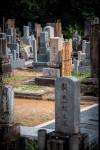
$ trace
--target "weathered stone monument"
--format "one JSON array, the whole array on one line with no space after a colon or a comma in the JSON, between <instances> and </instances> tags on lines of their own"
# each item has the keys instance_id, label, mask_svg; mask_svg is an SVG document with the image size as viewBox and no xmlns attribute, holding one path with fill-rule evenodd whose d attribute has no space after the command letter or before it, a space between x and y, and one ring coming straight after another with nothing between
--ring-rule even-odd
<instances>
[{"instance_id":1,"label":"weathered stone monument","mask_svg":"<svg viewBox=\"0 0 100 150\"><path fill-rule=\"evenodd\" d=\"M100 60L99 56L100 57L99 53L100 49L100 31L99 33L100 29L100 24L95 24L93 25L92 25L91 29L90 44L90 59L91 73L91 77L89 78L87 78L82 81L81 92L84 96L85 93L90 93L96 96L100 95L99 94L98 80L99 74L99 58Z\"/></svg>"},{"instance_id":2,"label":"weathered stone monument","mask_svg":"<svg viewBox=\"0 0 100 150\"><path fill-rule=\"evenodd\" d=\"M7 150L7 149L9 150L13 149L17 150L18 149L17 145L18 147L18 142L20 134L20 126L18 124L14 124L14 93L12 87L8 85L2 85L4 86L0 86L0 148L3 149Z\"/></svg>"},{"instance_id":3,"label":"weathered stone monument","mask_svg":"<svg viewBox=\"0 0 100 150\"><path fill-rule=\"evenodd\" d=\"M72 76L64 76L66 77L62 77L56 80L55 85L55 130L58 132L69 134L79 133L80 131L80 81L76 78Z\"/></svg>"},{"instance_id":4,"label":"weathered stone monument","mask_svg":"<svg viewBox=\"0 0 100 150\"><path fill-rule=\"evenodd\" d=\"M40 45L40 36L41 28L41 24L36 23L34 24L35 34L37 47L37 52Z\"/></svg>"},{"instance_id":5,"label":"weathered stone monument","mask_svg":"<svg viewBox=\"0 0 100 150\"><path fill-rule=\"evenodd\" d=\"M61 21L62 20L58 19L56 25L56 37L60 37L60 36L62 32L62 26Z\"/></svg>"},{"instance_id":6,"label":"weathered stone monument","mask_svg":"<svg viewBox=\"0 0 100 150\"><path fill-rule=\"evenodd\" d=\"M39 150L67 150L65 149L72 150L84 150L89 149L89 138L88 134L84 133L81 133L80 126L80 81L76 78L72 76L65 76L57 79L55 83L55 131L53 131L49 133L46 132L46 130L38 130L38 140Z\"/></svg>"},{"instance_id":7,"label":"weathered stone monument","mask_svg":"<svg viewBox=\"0 0 100 150\"><path fill-rule=\"evenodd\" d=\"M72 44L72 41L70 40L66 40L65 42L64 40L62 51L62 76L67 76L71 75L71 68L72 70L71 65L71 56L72 46L71 48Z\"/></svg>"},{"instance_id":8,"label":"weathered stone monument","mask_svg":"<svg viewBox=\"0 0 100 150\"><path fill-rule=\"evenodd\" d=\"M12 68L11 70L11 65L7 56L6 49L6 39L2 38L0 38L0 80L2 80L2 77L5 76L11 76Z\"/></svg>"},{"instance_id":9,"label":"weathered stone monument","mask_svg":"<svg viewBox=\"0 0 100 150\"><path fill-rule=\"evenodd\" d=\"M50 61L46 64L48 64L47 69L45 66L43 69L43 76L39 77L36 77L35 79L35 83L39 85L52 86L54 86L56 78L60 77L61 75L61 59L62 61L61 56L62 58L61 54L62 50L63 39L59 37L54 37L50 39Z\"/></svg>"}]
</instances>

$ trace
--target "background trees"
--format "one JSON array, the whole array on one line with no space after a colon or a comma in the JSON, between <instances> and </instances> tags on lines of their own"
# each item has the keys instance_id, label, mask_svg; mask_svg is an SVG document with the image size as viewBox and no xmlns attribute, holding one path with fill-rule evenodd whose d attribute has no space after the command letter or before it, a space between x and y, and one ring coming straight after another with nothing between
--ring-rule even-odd
<instances>
[{"instance_id":1,"label":"background trees","mask_svg":"<svg viewBox=\"0 0 100 150\"><path fill-rule=\"evenodd\" d=\"M24 24L28 21L36 22L40 23L44 26L46 23L47 22L56 22L57 19L61 19L64 34L67 30L67 32L73 28L78 28L78 30L81 30L81 33L84 27L84 21L87 19L92 19L95 17L99 17L100 19L100 0L81 0L83 1L77 0L36 0L10 0L8 1L4 0L0 0L0 23L2 23L2 17L4 17L7 19L12 19L10 18L16 19L16 24L17 26L21 26Z\"/></svg>"}]
</instances>

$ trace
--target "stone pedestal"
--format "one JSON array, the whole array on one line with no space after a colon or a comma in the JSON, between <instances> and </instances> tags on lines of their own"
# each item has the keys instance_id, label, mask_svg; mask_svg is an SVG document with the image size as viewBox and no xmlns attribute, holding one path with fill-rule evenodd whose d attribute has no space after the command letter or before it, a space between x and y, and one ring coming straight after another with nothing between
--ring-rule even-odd
<instances>
[{"instance_id":1,"label":"stone pedestal","mask_svg":"<svg viewBox=\"0 0 100 150\"><path fill-rule=\"evenodd\" d=\"M97 96L98 98L99 94L99 89L98 88L99 84L98 81L99 83L98 78L86 78L81 82L80 91L81 95L88 95Z\"/></svg>"}]
</instances>

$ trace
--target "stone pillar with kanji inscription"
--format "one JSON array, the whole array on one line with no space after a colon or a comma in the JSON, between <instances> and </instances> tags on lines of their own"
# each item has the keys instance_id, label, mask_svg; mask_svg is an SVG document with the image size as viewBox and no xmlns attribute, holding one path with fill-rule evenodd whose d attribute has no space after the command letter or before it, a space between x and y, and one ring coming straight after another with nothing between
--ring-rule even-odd
<instances>
[{"instance_id":1,"label":"stone pillar with kanji inscription","mask_svg":"<svg viewBox=\"0 0 100 150\"><path fill-rule=\"evenodd\" d=\"M65 76L57 79L55 83L55 131L67 134L72 134L76 133L76 134L80 132L80 81L76 77L70 76Z\"/></svg>"}]
</instances>

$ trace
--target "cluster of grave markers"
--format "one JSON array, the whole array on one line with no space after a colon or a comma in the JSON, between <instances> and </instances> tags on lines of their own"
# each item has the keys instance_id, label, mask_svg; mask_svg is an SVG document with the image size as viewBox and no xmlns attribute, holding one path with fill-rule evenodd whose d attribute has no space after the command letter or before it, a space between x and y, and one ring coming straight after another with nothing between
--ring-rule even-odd
<instances>
[{"instance_id":1,"label":"cluster of grave markers","mask_svg":"<svg viewBox=\"0 0 100 150\"><path fill-rule=\"evenodd\" d=\"M84 74L85 73L90 72L90 44L91 26L95 24L99 24L99 18L97 18L97 17L92 20L85 21L84 25L84 34L82 38L81 34L80 36L76 30L73 30L73 35L72 39L64 39L62 33L62 26L60 20L59 21L58 19L56 23L47 23L45 27L41 27L41 24L36 23L28 22L28 25L23 25L23 34L21 37L21 33L18 27L15 27L15 20L13 19L8 19L7 21L3 21L4 26L2 30L3 32L0 31L0 38L6 39L7 42L6 47L6 54L9 60L10 60L11 66L15 68L19 67L23 67L25 64L25 60L28 60L29 58L33 59L33 71L37 71L35 70L42 71L44 67L47 76L47 74L53 74L51 69L51 73L50 72L50 68L52 68L54 68L53 70L60 69L60 74L59 76L71 75L71 72ZM40 67L42 64L42 69L39 70L37 66L39 64ZM77 56L78 57L72 57L76 52Z\"/></svg>"},{"instance_id":2,"label":"cluster of grave markers","mask_svg":"<svg viewBox=\"0 0 100 150\"><path fill-rule=\"evenodd\" d=\"M56 149L58 148L64 150L67 148L71 150L75 149L79 149L79 146L84 146L84 150L89 148L89 143L88 139L89 137L88 135L84 133L85 134L80 133L80 83L78 79L74 77L70 76L71 75L69 70L71 70L71 67L67 67L71 64L71 53L73 48L72 44L78 40L73 41L72 39L63 41L65 40L62 37L53 37L48 40L46 40L46 36L47 37L51 35L47 32L47 30L52 29L53 32L53 28L50 26L51 27L46 27L46 32L40 32L40 37L45 37L40 40L40 44L39 51L41 51L41 56L42 54L42 47L46 48L50 46L50 59L49 66L52 66L52 74L50 74L50 72L45 72L45 68L44 70L44 74L48 74L46 76L54 75L54 77L60 77L59 72L56 72L54 68L53 67L57 68L58 66L58 69L61 62L63 66L62 69L62 74L63 76L70 75L66 77L62 77L56 80L55 87L55 132L51 133L47 135L48 137L47 144L48 150ZM16 144L19 139L20 133L19 125L14 124L14 95L13 90L11 86L0 86L0 96L1 94L0 101L0 146L5 147L10 150L10 146L15 146L15 148L17 144L13 145L14 141ZM17 41L15 34L17 32L15 32L14 23L6 23L7 29L8 40L12 40L11 41L6 43L6 34L4 33L0 33L0 65L1 67L0 72L1 70L0 75L2 75L3 71L7 70L7 73L11 72L11 66L9 62L8 55L11 60L11 49L13 53L13 57L19 57L19 48L18 43L13 43ZM96 64L98 67L98 62L96 61L97 57L94 59L93 55L94 53L98 54L98 49L100 45L94 43L100 41L97 39L100 39L99 30L100 32L100 24L94 24L92 29L92 33L90 39L90 41L92 41L93 46L91 59L93 59L92 64L92 77L97 77L98 75L98 71L97 66L94 70L93 68ZM26 44L30 44L30 42L34 41L33 44L37 48L38 43L34 37L35 36L29 35L29 31L32 33L31 27L30 29L26 26L24 26L24 31L25 31L24 35L22 39ZM41 141L39 141L40 150L45 146L45 142L44 141L41 145ZM42 134L38 138L43 141L44 140L43 136L44 132L43 134ZM39 34L38 32L40 31L38 28L36 35L37 33L36 37L39 38ZM9 53L6 48L6 44L9 45ZM36 53L37 51L33 49L34 53L37 55ZM74 31L75 36L77 36L76 31ZM80 58L80 61L83 60L85 59ZM48 49L43 49L44 52ZM61 53L59 52L62 52L62 59L61 58ZM62 51L62 45L64 46ZM84 54L80 56L84 57ZM98 41L95 41L95 37L96 39ZM85 49L83 44L83 49ZM44 54L42 55L46 55L48 53ZM37 27L36 28L40 27L40 25ZM9 21L13 22L13 20ZM56 34L59 34L60 36L59 32ZM88 34L85 36L89 36ZM76 48L78 47L74 45ZM67 62L68 62L68 66L67 66ZM80 140L81 138L81 142L79 142ZM87 33L86 30L85 33ZM85 41L82 42L85 43Z\"/></svg>"}]
</instances>

